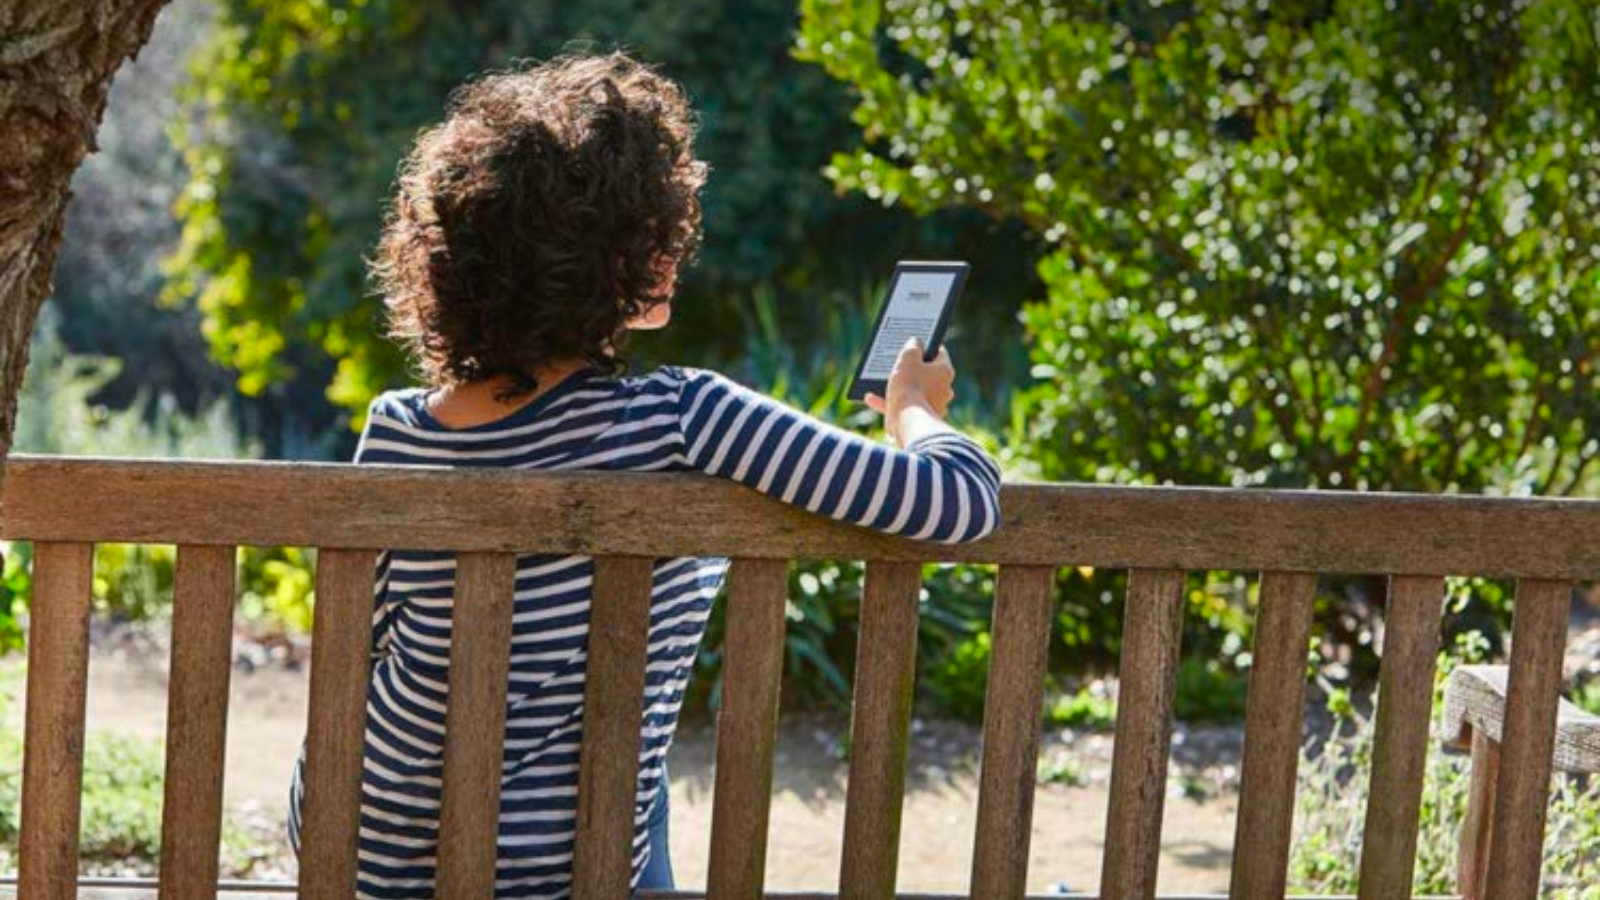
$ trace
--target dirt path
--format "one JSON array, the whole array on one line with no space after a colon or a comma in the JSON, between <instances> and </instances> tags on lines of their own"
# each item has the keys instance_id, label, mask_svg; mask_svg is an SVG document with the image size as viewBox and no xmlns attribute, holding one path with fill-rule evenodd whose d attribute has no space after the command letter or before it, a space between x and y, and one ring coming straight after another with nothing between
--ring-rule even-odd
<instances>
[{"instance_id":1,"label":"dirt path","mask_svg":"<svg viewBox=\"0 0 1600 900\"><path fill-rule=\"evenodd\" d=\"M831 888L837 884L844 806L845 767L836 748L847 724L838 717L786 716L778 747L768 862L768 886L774 889ZM902 839L900 889L908 891L964 892L968 886L977 791L976 762L978 730L966 724L917 722ZM257 875L292 877L292 866L278 826L284 815L289 769L304 732L306 672L273 666L233 674L225 800L232 816L277 846L276 863ZM1047 734L1046 754L1068 758L1078 785L1040 784L1034 818L1029 890L1041 892L1063 882L1078 890L1091 890L1097 882L1107 801L1108 737ZM91 660L89 728L157 739L163 732L166 713L164 653L136 647L109 648L100 645ZM1165 892L1226 890L1232 833L1233 797L1198 799L1175 794L1168 799L1159 887ZM713 734L705 725L684 726L671 757L673 861L680 887L704 885L711 814ZM9 727L20 727L21 703L13 704ZM0 668L16 668L20 661L10 658Z\"/></svg>"}]
</instances>

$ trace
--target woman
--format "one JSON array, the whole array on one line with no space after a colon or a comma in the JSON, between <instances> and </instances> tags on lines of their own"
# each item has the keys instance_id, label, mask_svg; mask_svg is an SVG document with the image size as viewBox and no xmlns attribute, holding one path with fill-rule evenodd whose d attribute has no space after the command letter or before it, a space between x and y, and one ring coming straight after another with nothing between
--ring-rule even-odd
<instances>
[{"instance_id":1,"label":"woman","mask_svg":"<svg viewBox=\"0 0 1600 900\"><path fill-rule=\"evenodd\" d=\"M999 470L978 445L943 422L955 376L947 353L928 363L914 343L906 346L883 397L870 398L898 449L831 427L709 371L675 367L624 377L619 349L628 332L667 326L677 274L698 245L705 166L693 156L691 113L680 87L622 54L567 58L478 80L456 93L443 123L422 133L404 165L373 269L390 311L392 335L406 346L428 386L382 394L371 406L356 462L557 470L699 471L727 478L821 515L909 537L950 542L980 538L998 524ZM359 895L365 898L432 898L455 574L452 554L394 551L380 556L362 790ZM570 889L592 559L527 555L518 561L498 851L498 897L563 897ZM727 564L724 559L665 559L655 566L633 843L635 887L671 889L664 763L699 642ZM290 838L298 850L300 765L295 766Z\"/></svg>"}]
</instances>

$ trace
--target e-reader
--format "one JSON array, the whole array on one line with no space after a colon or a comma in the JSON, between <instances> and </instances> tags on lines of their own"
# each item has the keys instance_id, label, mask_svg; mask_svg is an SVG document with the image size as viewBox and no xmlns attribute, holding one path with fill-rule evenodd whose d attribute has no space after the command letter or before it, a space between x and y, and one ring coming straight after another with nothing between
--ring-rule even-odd
<instances>
[{"instance_id":1,"label":"e-reader","mask_svg":"<svg viewBox=\"0 0 1600 900\"><path fill-rule=\"evenodd\" d=\"M885 394L887 380L902 349L910 338L919 338L924 349L924 360L931 361L936 357L955 302L963 288L970 266L963 262L935 262L904 261L897 263L888 287L887 297L879 311L864 355L847 396L852 400L863 401L868 393Z\"/></svg>"}]
</instances>

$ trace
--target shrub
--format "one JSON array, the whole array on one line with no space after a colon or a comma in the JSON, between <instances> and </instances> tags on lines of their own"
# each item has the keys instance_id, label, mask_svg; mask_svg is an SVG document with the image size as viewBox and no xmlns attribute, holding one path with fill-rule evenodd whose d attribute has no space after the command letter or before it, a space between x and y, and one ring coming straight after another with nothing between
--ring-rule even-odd
<instances>
[{"instance_id":1,"label":"shrub","mask_svg":"<svg viewBox=\"0 0 1600 900\"><path fill-rule=\"evenodd\" d=\"M1191 655L1182 659L1177 671L1174 710L1176 718L1187 721L1227 722L1240 718L1244 713L1249 675L1235 668L1234 660L1206 658Z\"/></svg>"},{"instance_id":2,"label":"shrub","mask_svg":"<svg viewBox=\"0 0 1600 900\"><path fill-rule=\"evenodd\" d=\"M1055 699L1048 708L1047 719L1051 725L1099 731L1109 730L1115 725L1116 702L1105 694L1103 681L1094 685L1084 687L1075 692L1063 694Z\"/></svg>"},{"instance_id":3,"label":"shrub","mask_svg":"<svg viewBox=\"0 0 1600 900\"><path fill-rule=\"evenodd\" d=\"M150 864L158 857L161 819L163 754L159 742L91 731L85 744L81 836L81 854L86 863L142 860ZM0 849L14 856L19 835L22 762L22 736L0 729Z\"/></svg>"}]
</instances>

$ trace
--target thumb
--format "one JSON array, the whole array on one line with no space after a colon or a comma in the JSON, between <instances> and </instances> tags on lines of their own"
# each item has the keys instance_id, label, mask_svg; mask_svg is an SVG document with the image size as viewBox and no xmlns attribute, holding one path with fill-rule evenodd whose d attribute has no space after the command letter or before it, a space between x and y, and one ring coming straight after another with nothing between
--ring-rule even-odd
<instances>
[{"instance_id":1,"label":"thumb","mask_svg":"<svg viewBox=\"0 0 1600 900\"><path fill-rule=\"evenodd\" d=\"M882 414L886 414L886 404L883 397L875 393L868 393L865 397L865 404L873 411Z\"/></svg>"}]
</instances>

